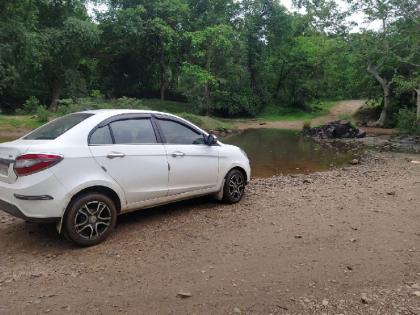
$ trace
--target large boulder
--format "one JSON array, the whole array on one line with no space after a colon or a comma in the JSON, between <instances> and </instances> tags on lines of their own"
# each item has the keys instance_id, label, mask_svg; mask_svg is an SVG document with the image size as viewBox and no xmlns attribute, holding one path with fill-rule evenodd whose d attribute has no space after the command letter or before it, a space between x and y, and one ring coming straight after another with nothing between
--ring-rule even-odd
<instances>
[{"instance_id":1,"label":"large boulder","mask_svg":"<svg viewBox=\"0 0 420 315\"><path fill-rule=\"evenodd\" d=\"M310 128L304 128L303 133L311 136L325 139L328 138L330 139L335 138L362 138L366 136L366 132L360 130L360 129L353 127L349 121L342 120L330 122L322 126Z\"/></svg>"}]
</instances>

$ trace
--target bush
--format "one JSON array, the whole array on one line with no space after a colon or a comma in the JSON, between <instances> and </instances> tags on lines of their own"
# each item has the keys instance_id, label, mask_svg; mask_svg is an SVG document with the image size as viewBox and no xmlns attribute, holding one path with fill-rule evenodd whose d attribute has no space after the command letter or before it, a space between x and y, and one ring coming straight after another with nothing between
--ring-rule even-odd
<instances>
[{"instance_id":1,"label":"bush","mask_svg":"<svg viewBox=\"0 0 420 315\"><path fill-rule=\"evenodd\" d=\"M48 122L50 115L50 113L46 107L47 106L39 105L36 112L37 120L37 121L41 123L45 123Z\"/></svg>"},{"instance_id":2,"label":"bush","mask_svg":"<svg viewBox=\"0 0 420 315\"><path fill-rule=\"evenodd\" d=\"M23 115L33 114L37 113L38 108L42 105L41 104L38 99L34 96L32 96L28 98L23 105L23 107L17 111L18 114Z\"/></svg>"},{"instance_id":3,"label":"bush","mask_svg":"<svg viewBox=\"0 0 420 315\"><path fill-rule=\"evenodd\" d=\"M141 100L135 98L123 97L116 100L109 101L99 98L88 97L84 98L80 98L76 100L70 99L60 99L57 111L60 115L64 115L70 113L81 111L89 110L104 109L148 109Z\"/></svg>"},{"instance_id":4,"label":"bush","mask_svg":"<svg viewBox=\"0 0 420 315\"><path fill-rule=\"evenodd\" d=\"M90 97L98 99L103 99L104 97L101 92L100 90L92 90L90 94Z\"/></svg>"},{"instance_id":5,"label":"bush","mask_svg":"<svg viewBox=\"0 0 420 315\"><path fill-rule=\"evenodd\" d=\"M311 128L311 121L304 121L303 126L303 131L308 130Z\"/></svg>"},{"instance_id":6,"label":"bush","mask_svg":"<svg viewBox=\"0 0 420 315\"><path fill-rule=\"evenodd\" d=\"M377 120L382 110L382 105L379 101L371 99L371 100L366 101L366 103L360 108L359 109L354 116L357 121L362 125L368 124L369 122Z\"/></svg>"},{"instance_id":7,"label":"bush","mask_svg":"<svg viewBox=\"0 0 420 315\"><path fill-rule=\"evenodd\" d=\"M396 115L397 124L397 128L401 133L410 134L415 134L420 135L420 125L418 121L417 123L416 111L414 110L408 109L407 107L403 107L405 108L400 109Z\"/></svg>"}]
</instances>

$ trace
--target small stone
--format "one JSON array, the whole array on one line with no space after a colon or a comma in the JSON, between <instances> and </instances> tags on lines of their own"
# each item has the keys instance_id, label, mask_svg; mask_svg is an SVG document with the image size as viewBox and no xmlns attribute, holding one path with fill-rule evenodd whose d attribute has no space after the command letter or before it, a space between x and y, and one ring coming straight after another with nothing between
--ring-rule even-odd
<instances>
[{"instance_id":1,"label":"small stone","mask_svg":"<svg viewBox=\"0 0 420 315\"><path fill-rule=\"evenodd\" d=\"M350 162L350 164L355 165L359 164L359 160L357 159L352 159Z\"/></svg>"},{"instance_id":2,"label":"small stone","mask_svg":"<svg viewBox=\"0 0 420 315\"><path fill-rule=\"evenodd\" d=\"M351 237L350 242L354 242L352 243L357 242L357 239L353 238L352 238Z\"/></svg>"},{"instance_id":3,"label":"small stone","mask_svg":"<svg viewBox=\"0 0 420 315\"><path fill-rule=\"evenodd\" d=\"M303 182L305 184L309 184L313 182L309 179L304 179Z\"/></svg>"},{"instance_id":4,"label":"small stone","mask_svg":"<svg viewBox=\"0 0 420 315\"><path fill-rule=\"evenodd\" d=\"M242 312L238 307L234 307L233 312L237 314L241 314Z\"/></svg>"},{"instance_id":5,"label":"small stone","mask_svg":"<svg viewBox=\"0 0 420 315\"><path fill-rule=\"evenodd\" d=\"M33 278L37 278L42 276L42 274L40 273L31 273L31 277Z\"/></svg>"},{"instance_id":6,"label":"small stone","mask_svg":"<svg viewBox=\"0 0 420 315\"><path fill-rule=\"evenodd\" d=\"M368 304L371 300L368 298L366 293L362 293L361 296L361 300L363 304Z\"/></svg>"},{"instance_id":7,"label":"small stone","mask_svg":"<svg viewBox=\"0 0 420 315\"><path fill-rule=\"evenodd\" d=\"M329 301L325 299L322 301L322 305L325 306L327 306L329 303Z\"/></svg>"},{"instance_id":8,"label":"small stone","mask_svg":"<svg viewBox=\"0 0 420 315\"><path fill-rule=\"evenodd\" d=\"M192 297L192 294L190 292L184 291L179 291L177 294L178 297L183 298L187 298Z\"/></svg>"},{"instance_id":9,"label":"small stone","mask_svg":"<svg viewBox=\"0 0 420 315\"><path fill-rule=\"evenodd\" d=\"M415 297L420 297L420 291L415 291L411 293L413 294L411 295L417 296Z\"/></svg>"},{"instance_id":10,"label":"small stone","mask_svg":"<svg viewBox=\"0 0 420 315\"><path fill-rule=\"evenodd\" d=\"M394 195L397 193L394 191L391 191L387 192L387 195Z\"/></svg>"},{"instance_id":11,"label":"small stone","mask_svg":"<svg viewBox=\"0 0 420 315\"><path fill-rule=\"evenodd\" d=\"M294 236L296 239L299 239L303 237L304 236L298 234Z\"/></svg>"}]
</instances>

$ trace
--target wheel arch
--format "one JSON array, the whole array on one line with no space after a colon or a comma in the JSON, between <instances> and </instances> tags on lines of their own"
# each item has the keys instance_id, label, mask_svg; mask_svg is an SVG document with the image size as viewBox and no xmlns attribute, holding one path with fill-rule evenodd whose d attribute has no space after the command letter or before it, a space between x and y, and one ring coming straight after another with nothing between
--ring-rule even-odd
<instances>
[{"instance_id":1,"label":"wheel arch","mask_svg":"<svg viewBox=\"0 0 420 315\"><path fill-rule=\"evenodd\" d=\"M236 169L240 171L243 175L247 184L249 181L249 179L247 173L243 167L239 166L235 166L231 168L226 172L226 173L224 177L225 180L226 178L226 177L231 171Z\"/></svg>"},{"instance_id":2,"label":"wheel arch","mask_svg":"<svg viewBox=\"0 0 420 315\"><path fill-rule=\"evenodd\" d=\"M89 193L99 193L104 195L110 198L114 203L118 214L121 212L122 204L121 198L119 196L114 190L108 187L101 185L93 185L95 186L90 186L83 189L74 194L69 201L65 211L65 213L74 200L82 195Z\"/></svg>"}]
</instances>

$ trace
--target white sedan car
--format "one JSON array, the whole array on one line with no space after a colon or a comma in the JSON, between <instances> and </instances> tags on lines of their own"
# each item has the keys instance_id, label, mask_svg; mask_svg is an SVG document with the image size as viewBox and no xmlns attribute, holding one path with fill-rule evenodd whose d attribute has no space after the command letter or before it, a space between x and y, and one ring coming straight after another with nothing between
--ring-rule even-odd
<instances>
[{"instance_id":1,"label":"white sedan car","mask_svg":"<svg viewBox=\"0 0 420 315\"><path fill-rule=\"evenodd\" d=\"M220 200L231 203L240 201L244 193L244 188L250 178L250 166L246 154L239 148L221 143L214 137L182 118L161 112L133 110L95 110L75 113L56 119L15 141L0 144L0 209L10 214L28 221L56 221L59 232L63 231L68 238L80 245L87 246L96 244L104 240L114 229L118 214L160 205L197 196L213 194Z\"/></svg>"}]
</instances>

